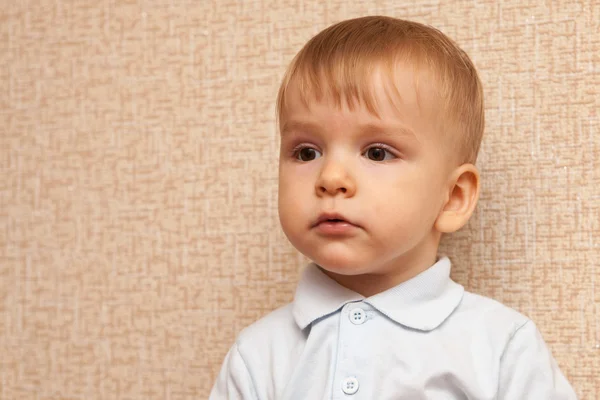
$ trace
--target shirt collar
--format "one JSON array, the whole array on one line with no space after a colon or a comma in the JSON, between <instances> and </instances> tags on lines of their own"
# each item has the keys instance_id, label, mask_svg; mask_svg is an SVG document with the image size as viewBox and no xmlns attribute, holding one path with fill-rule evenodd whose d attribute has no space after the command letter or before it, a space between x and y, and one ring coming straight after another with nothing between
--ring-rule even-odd
<instances>
[{"instance_id":1,"label":"shirt collar","mask_svg":"<svg viewBox=\"0 0 600 400\"><path fill-rule=\"evenodd\" d=\"M447 257L443 257L431 267L413 278L397 286L383 292L367 298L340 285L326 275L314 264L310 264L305 270L297 288L293 305L293 315L298 326L303 329L318 319L324 317L337 311L349 302L362 301L369 304L394 321L404 326L421 331L431 331L443 323L452 313L461 301L464 291L463 287L450 279L451 262Z\"/></svg>"}]
</instances>

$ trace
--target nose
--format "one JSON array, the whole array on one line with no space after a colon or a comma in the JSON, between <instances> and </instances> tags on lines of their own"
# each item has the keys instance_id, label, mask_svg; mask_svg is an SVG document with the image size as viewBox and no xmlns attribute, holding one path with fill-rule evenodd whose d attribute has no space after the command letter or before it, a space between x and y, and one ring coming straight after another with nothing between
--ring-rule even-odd
<instances>
[{"instance_id":1,"label":"nose","mask_svg":"<svg viewBox=\"0 0 600 400\"><path fill-rule=\"evenodd\" d=\"M340 160L328 160L323 166L315 185L315 188L317 196L323 196L328 195L335 196L341 193L345 197L353 197L356 191L356 182L349 172L349 168Z\"/></svg>"}]
</instances>

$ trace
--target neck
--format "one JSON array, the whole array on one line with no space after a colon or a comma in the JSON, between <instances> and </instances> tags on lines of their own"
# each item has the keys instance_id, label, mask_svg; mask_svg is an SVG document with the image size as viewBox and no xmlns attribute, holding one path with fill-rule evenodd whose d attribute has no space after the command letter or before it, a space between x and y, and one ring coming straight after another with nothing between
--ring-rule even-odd
<instances>
[{"instance_id":1,"label":"neck","mask_svg":"<svg viewBox=\"0 0 600 400\"><path fill-rule=\"evenodd\" d=\"M321 268L324 273L341 285L365 297L369 297L387 290L413 278L434 265L437 260L437 252L439 240L434 246L424 246L430 248L426 252L421 248L417 248L410 252L390 261L383 265L373 268L376 272L357 275L344 275L331 272Z\"/></svg>"}]
</instances>

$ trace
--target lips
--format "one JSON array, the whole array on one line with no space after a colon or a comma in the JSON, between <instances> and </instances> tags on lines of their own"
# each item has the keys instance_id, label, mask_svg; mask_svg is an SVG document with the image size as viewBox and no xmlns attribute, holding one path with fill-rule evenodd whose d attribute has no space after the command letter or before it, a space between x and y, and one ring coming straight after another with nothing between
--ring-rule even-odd
<instances>
[{"instance_id":1,"label":"lips","mask_svg":"<svg viewBox=\"0 0 600 400\"><path fill-rule=\"evenodd\" d=\"M314 221L313 228L323 224L334 225L349 225L357 227L359 226L354 223L341 214L337 213L323 213L319 215L319 216L315 222Z\"/></svg>"}]
</instances>

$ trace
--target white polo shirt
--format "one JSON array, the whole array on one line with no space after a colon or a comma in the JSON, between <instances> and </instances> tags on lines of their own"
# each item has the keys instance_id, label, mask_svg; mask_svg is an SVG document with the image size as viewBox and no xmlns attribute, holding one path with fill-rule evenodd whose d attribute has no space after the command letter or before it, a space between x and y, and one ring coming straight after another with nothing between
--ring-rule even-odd
<instances>
[{"instance_id":1,"label":"white polo shirt","mask_svg":"<svg viewBox=\"0 0 600 400\"><path fill-rule=\"evenodd\" d=\"M227 355L209 400L293 400L350 399L355 400L442 399L511 400L526 399L541 400L576 399L575 393L561 372L533 322L517 312L493 300L464 291L463 287L450 279L450 260L443 257L432 267L410 280L379 294L366 298L341 286L312 264L306 268L296 291L294 302L276 310L243 330Z\"/></svg>"}]
</instances>

